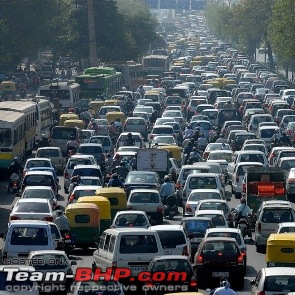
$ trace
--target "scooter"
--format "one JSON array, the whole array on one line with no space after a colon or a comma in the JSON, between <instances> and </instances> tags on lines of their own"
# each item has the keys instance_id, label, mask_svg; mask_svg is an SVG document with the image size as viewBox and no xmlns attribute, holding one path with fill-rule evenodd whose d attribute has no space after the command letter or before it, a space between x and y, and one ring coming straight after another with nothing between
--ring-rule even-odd
<instances>
[{"instance_id":1,"label":"scooter","mask_svg":"<svg viewBox=\"0 0 295 295\"><path fill-rule=\"evenodd\" d=\"M67 233L63 233L62 236L64 244L64 250L67 255L68 256L69 256L71 251L75 248L75 236L70 233L71 232L65 232Z\"/></svg>"},{"instance_id":2,"label":"scooter","mask_svg":"<svg viewBox=\"0 0 295 295\"><path fill-rule=\"evenodd\" d=\"M177 199L174 195L166 197L168 198L165 199L167 200L163 200L164 208L164 217L167 217L172 220L174 216L178 213Z\"/></svg>"},{"instance_id":3,"label":"scooter","mask_svg":"<svg viewBox=\"0 0 295 295\"><path fill-rule=\"evenodd\" d=\"M18 174L14 173L10 176L8 188L8 191L9 193L11 189L15 195L19 190L20 188L20 178Z\"/></svg>"}]
</instances>

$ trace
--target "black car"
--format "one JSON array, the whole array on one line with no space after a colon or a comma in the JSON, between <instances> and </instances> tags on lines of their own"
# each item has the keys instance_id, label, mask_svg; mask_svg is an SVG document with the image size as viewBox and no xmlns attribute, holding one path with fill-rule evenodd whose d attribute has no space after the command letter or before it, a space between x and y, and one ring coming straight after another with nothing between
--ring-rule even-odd
<instances>
[{"instance_id":1,"label":"black car","mask_svg":"<svg viewBox=\"0 0 295 295\"><path fill-rule=\"evenodd\" d=\"M124 184L124 189L128 197L130 192L130 191L134 189L159 189L160 187L160 179L158 173L154 172L144 171L132 171L130 172L129 172Z\"/></svg>"},{"instance_id":2,"label":"black car","mask_svg":"<svg viewBox=\"0 0 295 295\"><path fill-rule=\"evenodd\" d=\"M196 252L197 252L199 245L204 237L207 229L215 227L210 217L187 217L182 220L181 224L183 228L186 235L190 241L191 251L191 260L193 261Z\"/></svg>"},{"instance_id":3,"label":"black car","mask_svg":"<svg viewBox=\"0 0 295 295\"><path fill-rule=\"evenodd\" d=\"M194 259L196 271L200 288L205 289L207 284L213 283L215 287L223 276L224 277L228 278L234 287L238 289L243 289L244 285L244 256L239 247L235 239L231 238L213 237L215 238L204 238L199 247ZM200 286L201 282L203 286Z\"/></svg>"},{"instance_id":4,"label":"black car","mask_svg":"<svg viewBox=\"0 0 295 295\"><path fill-rule=\"evenodd\" d=\"M145 294L147 295L158 294L156 295L164 294L168 292L170 293L191 292L197 292L198 290L197 278L196 277L195 272L188 258L188 257L180 255L165 255L163 256L159 256L154 258L150 263L147 271L151 273L151 277L150 281L146 283L145 290L146 290ZM153 280L153 274L157 273L166 274L163 281ZM153 291L155 285L162 285L157 291Z\"/></svg>"}]
</instances>

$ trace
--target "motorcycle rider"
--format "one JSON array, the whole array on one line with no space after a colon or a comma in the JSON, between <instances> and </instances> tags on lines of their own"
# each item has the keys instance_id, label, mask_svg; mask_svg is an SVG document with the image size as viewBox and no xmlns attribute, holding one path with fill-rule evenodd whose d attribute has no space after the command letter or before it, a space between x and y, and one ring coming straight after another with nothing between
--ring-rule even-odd
<instances>
[{"instance_id":1,"label":"motorcycle rider","mask_svg":"<svg viewBox=\"0 0 295 295\"><path fill-rule=\"evenodd\" d=\"M237 295L237 293L233 290L230 288L230 284L226 278L222 278L220 281L220 287L215 289L210 292L210 295Z\"/></svg>"},{"instance_id":2,"label":"motorcycle rider","mask_svg":"<svg viewBox=\"0 0 295 295\"><path fill-rule=\"evenodd\" d=\"M8 169L9 179L8 192L9 192L12 185L12 180L11 178L13 174L16 174L18 177L23 173L23 169L24 169L20 163L19 164L19 159L16 157L15 157L10 165ZM20 182L20 178L18 180L18 182Z\"/></svg>"},{"instance_id":3,"label":"motorcycle rider","mask_svg":"<svg viewBox=\"0 0 295 295\"><path fill-rule=\"evenodd\" d=\"M281 136L280 131L281 130L277 129L272 137L273 144L275 145L279 143L280 139Z\"/></svg>"},{"instance_id":4,"label":"motorcycle rider","mask_svg":"<svg viewBox=\"0 0 295 295\"><path fill-rule=\"evenodd\" d=\"M123 126L122 122L121 122L119 117L117 117L114 123L114 125L117 129L121 129L122 131Z\"/></svg>"},{"instance_id":5,"label":"motorcycle rider","mask_svg":"<svg viewBox=\"0 0 295 295\"><path fill-rule=\"evenodd\" d=\"M235 107L229 99L224 106L223 108L226 109L230 109L235 108Z\"/></svg>"},{"instance_id":6,"label":"motorcycle rider","mask_svg":"<svg viewBox=\"0 0 295 295\"><path fill-rule=\"evenodd\" d=\"M118 187L122 188L123 187L123 183L119 178L117 173L114 173L111 178L108 184L108 187Z\"/></svg>"},{"instance_id":7,"label":"motorcycle rider","mask_svg":"<svg viewBox=\"0 0 295 295\"><path fill-rule=\"evenodd\" d=\"M69 195L71 195L74 190L75 187L80 185L84 185L83 184L79 175L75 176L73 176L70 181L69 190Z\"/></svg>"},{"instance_id":8,"label":"motorcycle rider","mask_svg":"<svg viewBox=\"0 0 295 295\"><path fill-rule=\"evenodd\" d=\"M200 149L204 151L207 145L208 145L208 140L203 136L205 135L201 134L197 141L197 144L199 148Z\"/></svg>"},{"instance_id":9,"label":"motorcycle rider","mask_svg":"<svg viewBox=\"0 0 295 295\"><path fill-rule=\"evenodd\" d=\"M67 153L69 153L69 150L73 150L75 152L77 149L79 145L77 141L76 139L75 141L75 137L72 135L66 145L67 145Z\"/></svg>"},{"instance_id":10,"label":"motorcycle rider","mask_svg":"<svg viewBox=\"0 0 295 295\"><path fill-rule=\"evenodd\" d=\"M124 146L135 146L135 140L132 135L132 133L128 133L127 136L127 137L124 143Z\"/></svg>"},{"instance_id":11,"label":"motorcycle rider","mask_svg":"<svg viewBox=\"0 0 295 295\"><path fill-rule=\"evenodd\" d=\"M40 142L38 143L38 147L48 147L50 144L48 138L47 139L46 134L42 134L42 138Z\"/></svg>"},{"instance_id":12,"label":"motorcycle rider","mask_svg":"<svg viewBox=\"0 0 295 295\"><path fill-rule=\"evenodd\" d=\"M62 236L70 231L70 225L68 219L65 215L63 211L61 210L56 210L56 214L57 216L55 220L55 223L59 229L60 232Z\"/></svg>"},{"instance_id":13,"label":"motorcycle rider","mask_svg":"<svg viewBox=\"0 0 295 295\"><path fill-rule=\"evenodd\" d=\"M116 169L117 173L121 180L122 179L126 179L127 176L129 172L129 169L126 167L125 162L121 161L119 165Z\"/></svg>"},{"instance_id":14,"label":"motorcycle rider","mask_svg":"<svg viewBox=\"0 0 295 295\"><path fill-rule=\"evenodd\" d=\"M194 139L191 139L190 142L189 141L184 151L185 158L184 163L185 164L187 164L188 161L191 153L193 151L194 143Z\"/></svg>"},{"instance_id":15,"label":"motorcycle rider","mask_svg":"<svg viewBox=\"0 0 295 295\"><path fill-rule=\"evenodd\" d=\"M189 124L186 128L184 132L183 133L183 137L184 139L189 138L193 136L193 130L191 124Z\"/></svg>"},{"instance_id":16,"label":"motorcycle rider","mask_svg":"<svg viewBox=\"0 0 295 295\"><path fill-rule=\"evenodd\" d=\"M285 131L283 131L279 139L279 142L284 145L288 146L292 146L292 144L290 138L287 136Z\"/></svg>"},{"instance_id":17,"label":"motorcycle rider","mask_svg":"<svg viewBox=\"0 0 295 295\"><path fill-rule=\"evenodd\" d=\"M162 199L164 206L166 203L166 201L167 197L171 196L175 194L175 187L173 183L171 181L169 176L167 174L164 178L164 182L161 187L159 192Z\"/></svg>"},{"instance_id":18,"label":"motorcycle rider","mask_svg":"<svg viewBox=\"0 0 295 295\"><path fill-rule=\"evenodd\" d=\"M252 214L252 211L248 205L247 206L246 200L245 198L241 198L240 203L235 209L235 210L233 211L237 213L237 217L235 221L236 221L236 226L237 226L239 221L241 218L245 218L248 222L249 230L249 234L251 231L251 237L252 235L251 226L249 221L248 220L248 216Z\"/></svg>"},{"instance_id":19,"label":"motorcycle rider","mask_svg":"<svg viewBox=\"0 0 295 295\"><path fill-rule=\"evenodd\" d=\"M131 111L133 111L134 107L134 104L133 104L131 99L129 98L126 102L124 106L124 110L125 109L127 113Z\"/></svg>"},{"instance_id":20,"label":"motorcycle rider","mask_svg":"<svg viewBox=\"0 0 295 295\"><path fill-rule=\"evenodd\" d=\"M189 163L200 162L204 161L203 160L200 154L200 151L195 147L193 147L192 151L189 156Z\"/></svg>"},{"instance_id":21,"label":"motorcycle rider","mask_svg":"<svg viewBox=\"0 0 295 295\"><path fill-rule=\"evenodd\" d=\"M145 93L145 91L142 85L140 85L137 90L138 94L139 92L142 98L143 97Z\"/></svg>"}]
</instances>

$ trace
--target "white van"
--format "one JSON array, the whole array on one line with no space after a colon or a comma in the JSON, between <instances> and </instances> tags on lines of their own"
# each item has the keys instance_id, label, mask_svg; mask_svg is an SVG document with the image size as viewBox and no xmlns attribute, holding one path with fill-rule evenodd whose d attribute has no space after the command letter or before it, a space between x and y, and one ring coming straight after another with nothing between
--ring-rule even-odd
<instances>
[{"instance_id":1,"label":"white van","mask_svg":"<svg viewBox=\"0 0 295 295\"><path fill-rule=\"evenodd\" d=\"M264 122L274 122L274 118L269 114L255 114L257 115L252 115L249 122L247 129L248 132L253 132L255 133L257 131L259 123Z\"/></svg>"},{"instance_id":2,"label":"white van","mask_svg":"<svg viewBox=\"0 0 295 295\"><path fill-rule=\"evenodd\" d=\"M25 262L21 263L21 258L27 258L31 251L44 250L55 250L55 239L53 239L52 234L51 228L48 222L44 221L28 220L14 220L9 222L7 233L5 236L2 233L0 237L5 239L4 244L2 251L2 260L3 264L24 264ZM19 260L19 263L16 261Z\"/></svg>"},{"instance_id":3,"label":"white van","mask_svg":"<svg viewBox=\"0 0 295 295\"><path fill-rule=\"evenodd\" d=\"M108 268L114 268L121 267L130 268L132 277L136 277L142 271L147 271L150 261L156 256L164 255L159 236L157 232L149 229L117 228L115 229L106 229L101 236L98 248L93 254L93 262L92 269L100 268L104 271Z\"/></svg>"}]
</instances>

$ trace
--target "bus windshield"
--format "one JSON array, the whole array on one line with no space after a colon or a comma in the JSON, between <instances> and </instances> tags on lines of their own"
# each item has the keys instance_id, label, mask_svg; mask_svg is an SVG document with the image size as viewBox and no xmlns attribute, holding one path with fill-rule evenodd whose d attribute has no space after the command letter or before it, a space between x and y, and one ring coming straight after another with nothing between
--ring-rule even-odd
<instances>
[{"instance_id":1,"label":"bus windshield","mask_svg":"<svg viewBox=\"0 0 295 295\"><path fill-rule=\"evenodd\" d=\"M1 128L0 131L0 146L3 147L7 147L11 146L12 142L12 138L11 129L5 128Z\"/></svg>"},{"instance_id":2,"label":"bus windshield","mask_svg":"<svg viewBox=\"0 0 295 295\"><path fill-rule=\"evenodd\" d=\"M103 89L104 87L105 81L104 79L92 78L81 78L77 79L77 81L80 85L81 86L81 90L88 90Z\"/></svg>"},{"instance_id":3,"label":"bus windshield","mask_svg":"<svg viewBox=\"0 0 295 295\"><path fill-rule=\"evenodd\" d=\"M70 98L70 91L68 90L54 90L50 89L52 90L40 90L40 96L44 96L48 97L52 99L55 98L59 98L61 100L69 100Z\"/></svg>"}]
</instances>

